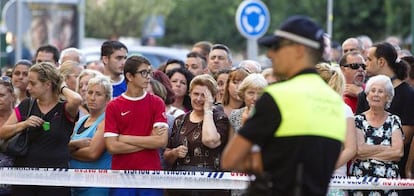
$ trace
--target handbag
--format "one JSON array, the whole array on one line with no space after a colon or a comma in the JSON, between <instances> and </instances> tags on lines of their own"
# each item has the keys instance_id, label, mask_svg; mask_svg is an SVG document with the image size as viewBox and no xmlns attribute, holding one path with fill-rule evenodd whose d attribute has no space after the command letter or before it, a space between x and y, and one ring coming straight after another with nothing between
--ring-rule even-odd
<instances>
[{"instance_id":1,"label":"handbag","mask_svg":"<svg viewBox=\"0 0 414 196\"><path fill-rule=\"evenodd\" d=\"M27 129L20 132L16 134L10 138L6 140L0 141L0 145L1 151L5 153L7 155L16 157L17 156L23 156L27 154L28 148L29 135L28 134L28 127ZM26 117L27 118L28 118L31 112L32 108L34 104L34 99L30 98L29 107Z\"/></svg>"}]
</instances>

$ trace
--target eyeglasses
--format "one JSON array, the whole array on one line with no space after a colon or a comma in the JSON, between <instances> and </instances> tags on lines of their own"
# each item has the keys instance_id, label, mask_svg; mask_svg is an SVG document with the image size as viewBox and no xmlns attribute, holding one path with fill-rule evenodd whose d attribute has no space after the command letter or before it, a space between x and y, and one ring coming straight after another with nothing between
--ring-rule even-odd
<instances>
[{"instance_id":1,"label":"eyeglasses","mask_svg":"<svg viewBox=\"0 0 414 196\"><path fill-rule=\"evenodd\" d=\"M0 81L4 82L11 83L11 78L7 76L1 76L0 79Z\"/></svg>"},{"instance_id":2,"label":"eyeglasses","mask_svg":"<svg viewBox=\"0 0 414 196\"><path fill-rule=\"evenodd\" d=\"M142 71L138 71L135 73L139 73L142 77L146 78L150 75L152 75L152 70L140 70Z\"/></svg>"},{"instance_id":3,"label":"eyeglasses","mask_svg":"<svg viewBox=\"0 0 414 196\"><path fill-rule=\"evenodd\" d=\"M366 65L361 63L351 63L353 64L340 65L343 67L350 67L352 69L356 70L360 68L361 66L364 71L366 69Z\"/></svg>"}]
</instances>

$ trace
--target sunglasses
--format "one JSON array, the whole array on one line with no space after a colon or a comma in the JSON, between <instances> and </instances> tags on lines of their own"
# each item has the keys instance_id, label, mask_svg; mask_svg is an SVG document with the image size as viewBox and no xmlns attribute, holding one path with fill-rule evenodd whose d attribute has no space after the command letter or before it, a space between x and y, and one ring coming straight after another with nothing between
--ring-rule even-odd
<instances>
[{"instance_id":1,"label":"sunglasses","mask_svg":"<svg viewBox=\"0 0 414 196\"><path fill-rule=\"evenodd\" d=\"M283 47L286 46L297 44L297 43L294 42L289 40L284 39L282 40L281 40L275 44L271 46L271 49L274 50L278 50Z\"/></svg>"},{"instance_id":2,"label":"sunglasses","mask_svg":"<svg viewBox=\"0 0 414 196\"><path fill-rule=\"evenodd\" d=\"M239 70L242 70L248 73L249 74L251 74L251 71L250 71L244 67L240 66L235 67L231 68L230 72L231 70L231 72Z\"/></svg>"},{"instance_id":3,"label":"sunglasses","mask_svg":"<svg viewBox=\"0 0 414 196\"><path fill-rule=\"evenodd\" d=\"M366 65L361 63L351 63L353 64L340 65L343 67L348 67L355 70L359 69L361 66L364 71L366 69Z\"/></svg>"},{"instance_id":4,"label":"sunglasses","mask_svg":"<svg viewBox=\"0 0 414 196\"><path fill-rule=\"evenodd\" d=\"M7 76L1 76L0 79L0 84L5 86L9 88L12 93L13 91L13 87L11 82L11 78Z\"/></svg>"}]
</instances>

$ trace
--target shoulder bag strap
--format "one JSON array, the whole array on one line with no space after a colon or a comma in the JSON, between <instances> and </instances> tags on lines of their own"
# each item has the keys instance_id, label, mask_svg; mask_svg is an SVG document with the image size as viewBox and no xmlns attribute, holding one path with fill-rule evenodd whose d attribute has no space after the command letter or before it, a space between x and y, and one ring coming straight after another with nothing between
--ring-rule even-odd
<instances>
[{"instance_id":1,"label":"shoulder bag strap","mask_svg":"<svg viewBox=\"0 0 414 196\"><path fill-rule=\"evenodd\" d=\"M30 97L29 106L26 117L26 119L29 118L34 104L35 99L34 99Z\"/></svg>"},{"instance_id":2,"label":"shoulder bag strap","mask_svg":"<svg viewBox=\"0 0 414 196\"><path fill-rule=\"evenodd\" d=\"M29 118L35 101L35 98L34 100L31 96L29 102L29 107L26 115L26 119L27 119ZM24 133L28 133L29 127L24 131Z\"/></svg>"}]
</instances>

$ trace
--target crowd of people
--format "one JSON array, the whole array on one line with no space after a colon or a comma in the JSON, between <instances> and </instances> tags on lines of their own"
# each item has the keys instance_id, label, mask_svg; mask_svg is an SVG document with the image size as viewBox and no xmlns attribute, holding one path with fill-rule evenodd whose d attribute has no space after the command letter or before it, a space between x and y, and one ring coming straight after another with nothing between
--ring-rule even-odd
<instances>
[{"instance_id":1,"label":"crowd of people","mask_svg":"<svg viewBox=\"0 0 414 196\"><path fill-rule=\"evenodd\" d=\"M55 46L45 45L38 48L33 59L23 59L16 62L10 73L0 78L0 139L6 140L20 132L29 130L29 150L25 156L12 157L0 152L0 167L69 168L131 170L236 171L268 175L273 185L270 189L272 195L410 195L412 191L378 190L337 190L328 187L332 175L346 176L396 178L413 178L414 146L412 139L414 132L414 90L411 82L414 78L414 57L401 49L398 43L388 40L373 44L367 36L351 37L344 41L339 56L331 47L327 47L329 37L317 23L304 16L293 16L285 20L275 34L258 39L259 45L268 49L266 54L272 63L272 68L263 70L261 64L254 60L244 60L235 64L230 47L220 43L215 44L205 41L195 43L185 61L170 59L156 70L148 59L142 56L128 56L128 48L119 41L105 41L101 46L101 61L86 63L81 51L75 48L67 48L60 52ZM136 188L109 188L41 186L27 185L0 185L0 195L170 195L243 195L245 191L177 189L172 190Z\"/></svg>"}]
</instances>

